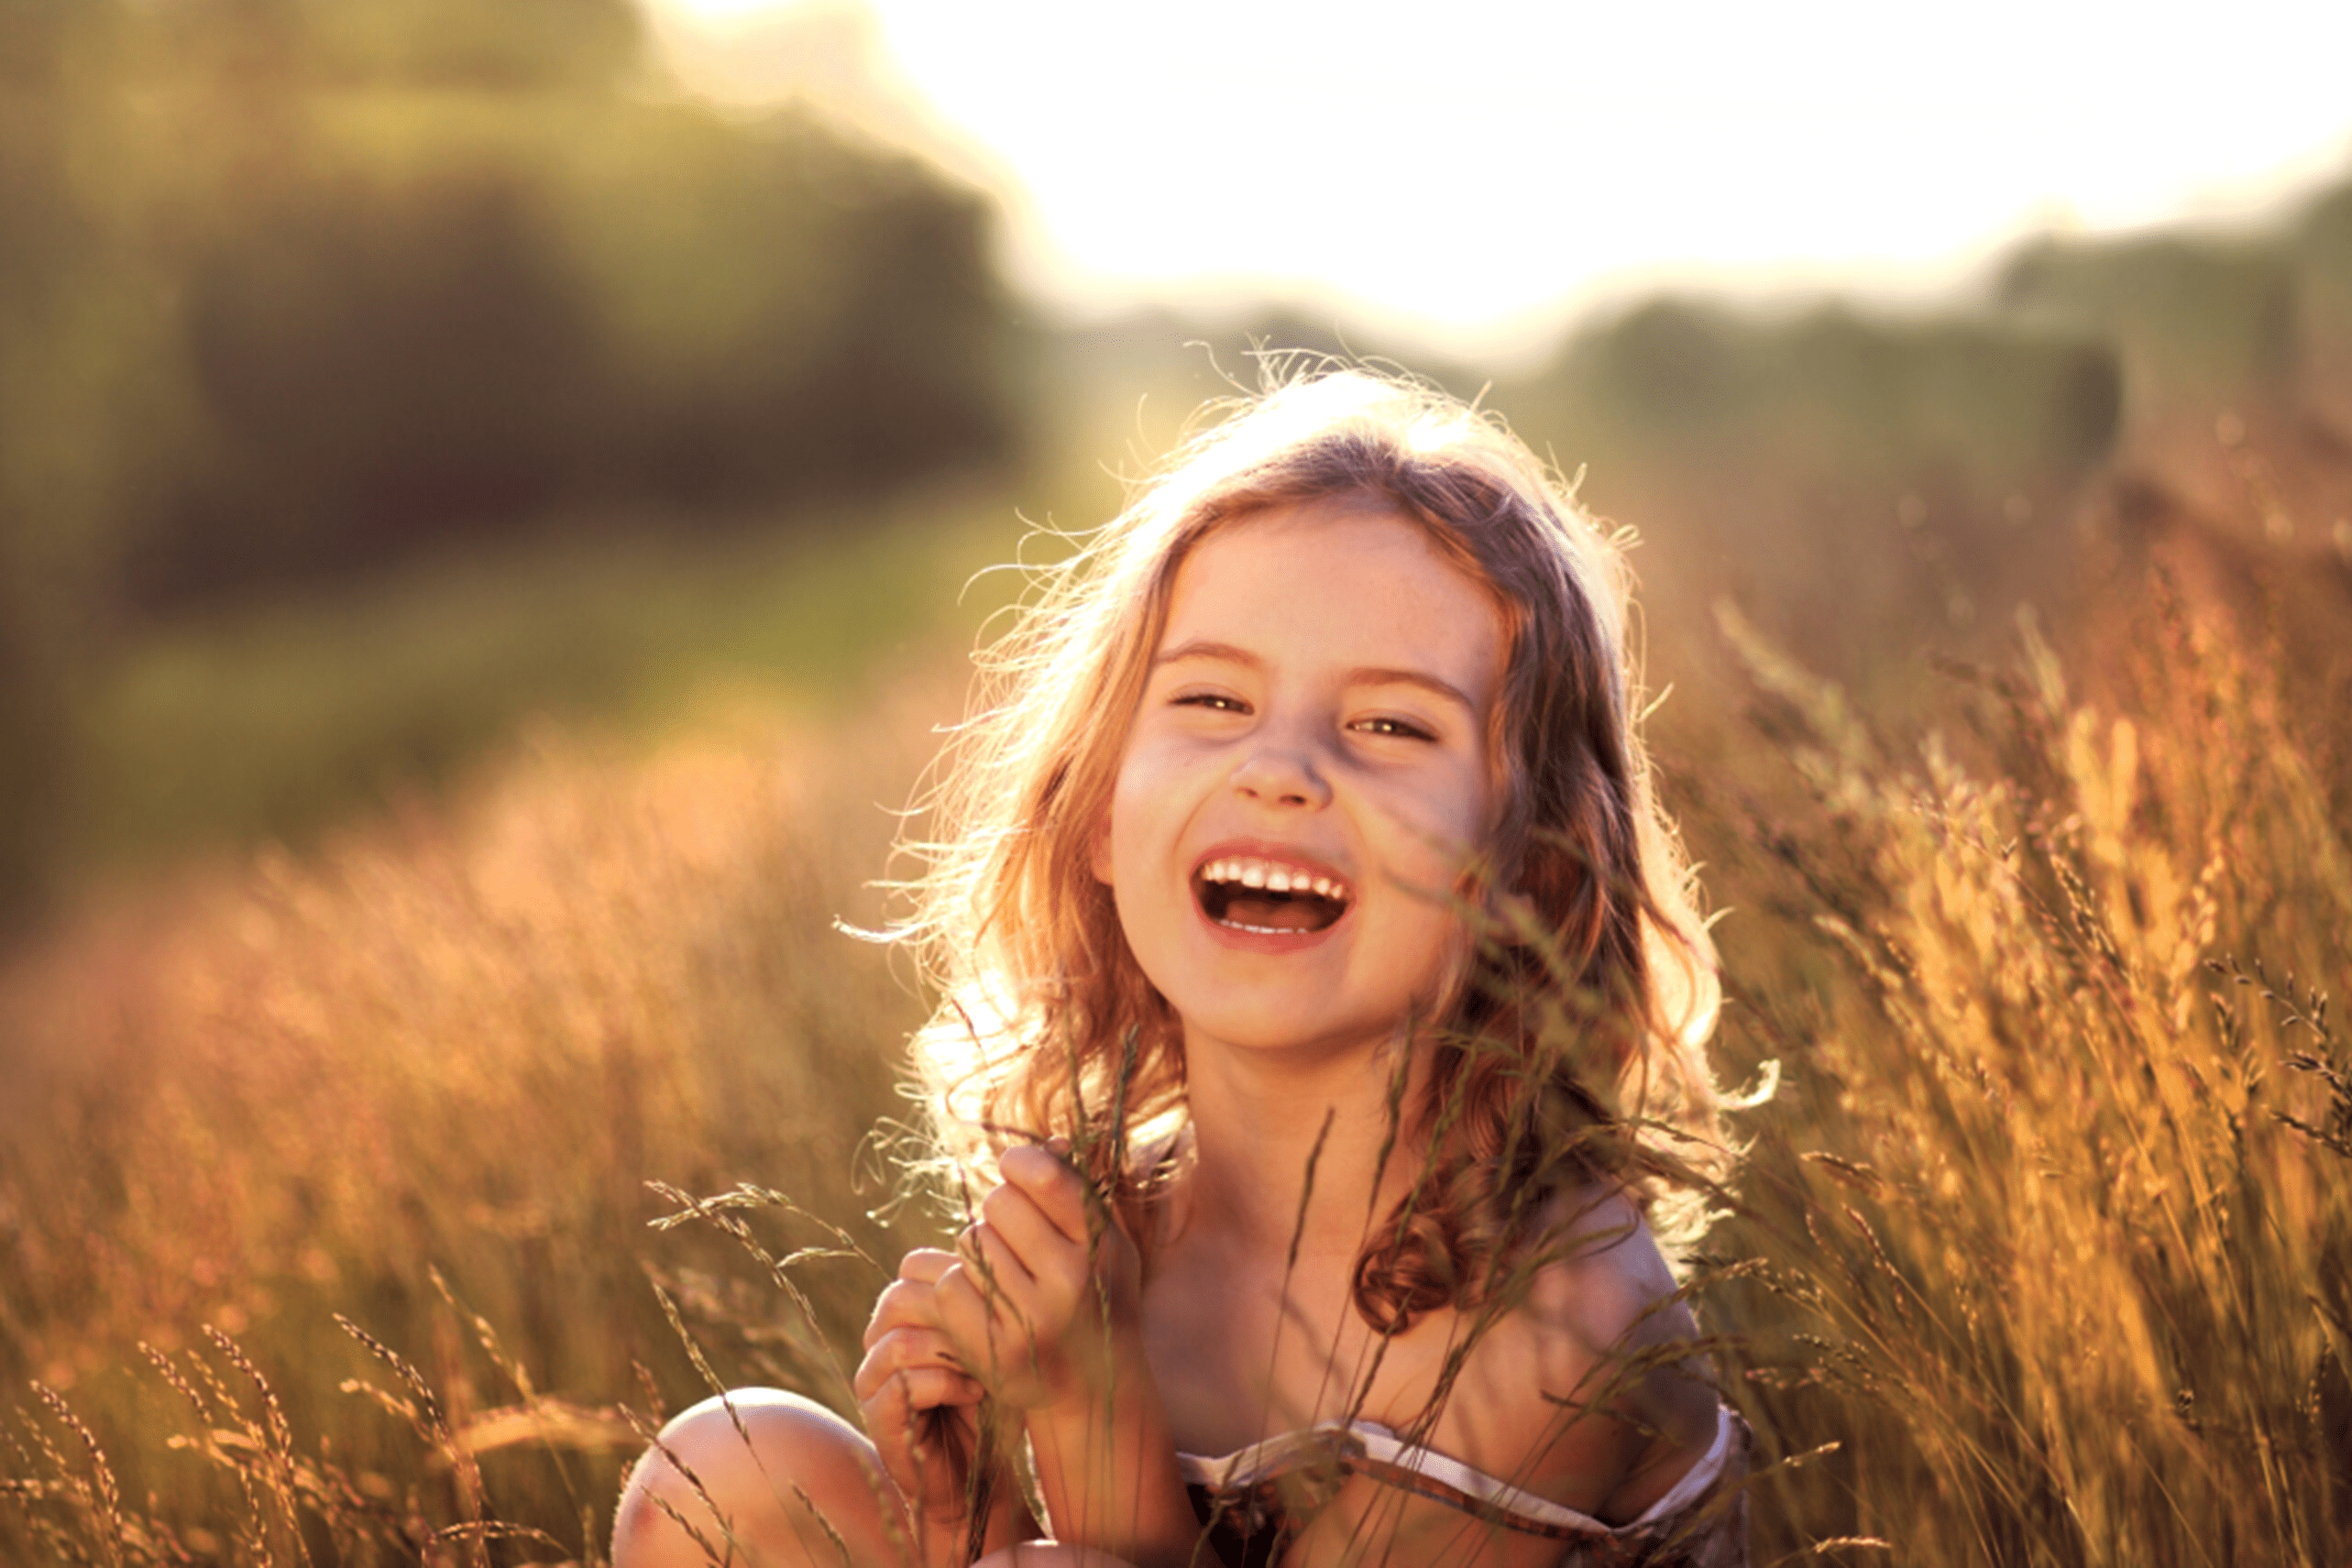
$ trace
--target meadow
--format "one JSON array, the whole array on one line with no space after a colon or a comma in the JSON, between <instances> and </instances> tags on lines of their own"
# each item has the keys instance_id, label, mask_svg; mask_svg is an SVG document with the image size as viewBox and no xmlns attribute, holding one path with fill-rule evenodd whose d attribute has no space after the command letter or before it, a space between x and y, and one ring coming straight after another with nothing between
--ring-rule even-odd
<instances>
[{"instance_id":1,"label":"meadow","mask_svg":"<svg viewBox=\"0 0 2352 1568\"><path fill-rule=\"evenodd\" d=\"M0 1563L600 1563L620 1475L655 1423L716 1385L777 1382L838 1400L869 1302L897 1255L946 1223L902 1178L898 1066L927 1000L885 945L893 842L1011 576L1021 517L1081 526L1266 344L1363 354L1317 306L1056 325L997 270L998 197L804 108L722 115L661 91L630 0L342 0L335 5L83 0L0 19ZM1717 1042L1743 1159L1690 1280L1725 1388L1757 1431L1756 1562L2341 1565L2352 1549L2352 1047L2328 1011L2352 952L2352 181L2247 232L2049 233L2002 260L1980 292L1899 319L1831 298L1765 310L1665 295L1592 316L1520 369L1418 364L1590 481L1584 500L1640 528L1657 756L1714 907L1730 1000Z\"/></svg>"},{"instance_id":2,"label":"meadow","mask_svg":"<svg viewBox=\"0 0 2352 1568\"><path fill-rule=\"evenodd\" d=\"M14 953L0 978L8 1079L0 1137L0 1560L104 1563L601 1563L619 1476L654 1423L717 1385L776 1382L840 1401L866 1307L897 1254L941 1224L893 1163L896 1066L924 1002L889 950L842 931L886 920L895 817L963 695L963 652L986 604L955 602L974 526L877 532L874 550L717 569L671 595L576 587L613 629L718 621L821 630L762 659L799 684L654 680L660 726L549 717L416 789L271 847L105 883ZM2158 549L2109 565L2087 610L2044 640L2027 620L1983 666L1947 666L1910 705L1867 710L1731 616L1709 638L1725 674L1670 700L1655 723L1669 796L1709 884L1730 999L1718 1044L1726 1085L1775 1088L1732 1119L1747 1154L1691 1277L1726 1390L1758 1431L1753 1559L1940 1564L2340 1564L2352 1541L2352 1048L2328 1007L2352 967L2352 777L2323 667L2352 620L2262 611L2343 563L2282 545L2236 580ZM214 638L122 677L120 744L169 744L136 717L159 669L239 689L237 640ZM877 580L905 587L904 623L821 617ZM383 621L382 646L414 646L412 594Z\"/></svg>"}]
</instances>

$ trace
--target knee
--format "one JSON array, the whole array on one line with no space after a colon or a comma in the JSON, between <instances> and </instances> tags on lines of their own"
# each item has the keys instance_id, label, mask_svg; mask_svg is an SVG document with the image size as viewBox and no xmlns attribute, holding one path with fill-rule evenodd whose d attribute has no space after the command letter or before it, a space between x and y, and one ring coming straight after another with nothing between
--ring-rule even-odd
<instances>
[{"instance_id":1,"label":"knee","mask_svg":"<svg viewBox=\"0 0 2352 1568\"><path fill-rule=\"evenodd\" d=\"M615 1519L611 1553L616 1568L693 1568L726 1562L783 1564L890 1562L904 1533L895 1490L862 1432L823 1407L795 1393L750 1388L705 1400L668 1421L628 1478Z\"/></svg>"}]
</instances>

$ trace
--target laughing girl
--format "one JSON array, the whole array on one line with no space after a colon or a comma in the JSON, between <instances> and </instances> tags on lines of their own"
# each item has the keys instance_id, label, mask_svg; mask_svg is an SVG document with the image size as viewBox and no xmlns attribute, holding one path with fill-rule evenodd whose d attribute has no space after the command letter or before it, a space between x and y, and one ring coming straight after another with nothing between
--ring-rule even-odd
<instances>
[{"instance_id":1,"label":"laughing girl","mask_svg":"<svg viewBox=\"0 0 2352 1568\"><path fill-rule=\"evenodd\" d=\"M680 1415L636 1468L615 1530L620 1568L702 1563L1230 1565L1745 1563L1745 1431L1711 1387L1662 1244L1691 1240L1718 1135L1704 1045L1715 1005L1712 957L1640 747L1621 560L1554 477L1492 417L1395 380L1346 370L1277 386L1194 438L1117 519L1052 575L990 661L995 686L947 756L914 923L943 1003L918 1043L941 1165L977 1197L954 1250L911 1252L876 1306L856 1381L862 1427L794 1395L747 1390Z\"/></svg>"}]
</instances>

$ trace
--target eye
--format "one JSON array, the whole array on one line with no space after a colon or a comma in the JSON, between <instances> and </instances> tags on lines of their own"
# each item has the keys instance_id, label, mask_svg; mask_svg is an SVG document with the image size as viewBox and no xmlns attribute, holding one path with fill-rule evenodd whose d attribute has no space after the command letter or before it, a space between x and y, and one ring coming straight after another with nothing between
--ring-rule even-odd
<instances>
[{"instance_id":1,"label":"eye","mask_svg":"<svg viewBox=\"0 0 2352 1568\"><path fill-rule=\"evenodd\" d=\"M1436 737L1429 729L1413 721L1391 716L1376 716L1353 721L1349 728L1358 732L1378 736L1427 741L1434 740Z\"/></svg>"},{"instance_id":2,"label":"eye","mask_svg":"<svg viewBox=\"0 0 2352 1568\"><path fill-rule=\"evenodd\" d=\"M1239 698L1225 693L1194 691L1181 693L1171 698L1171 706L1201 707L1214 711L1245 714L1249 711L1247 705Z\"/></svg>"}]
</instances>

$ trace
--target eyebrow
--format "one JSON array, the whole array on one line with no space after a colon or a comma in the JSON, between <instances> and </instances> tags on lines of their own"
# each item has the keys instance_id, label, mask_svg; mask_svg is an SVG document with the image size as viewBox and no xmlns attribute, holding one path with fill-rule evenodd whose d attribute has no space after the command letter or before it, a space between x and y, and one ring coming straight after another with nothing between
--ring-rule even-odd
<instances>
[{"instance_id":1,"label":"eyebrow","mask_svg":"<svg viewBox=\"0 0 2352 1568\"><path fill-rule=\"evenodd\" d=\"M1407 668L1360 666L1346 672L1344 679L1346 685L1402 685L1423 689L1476 715L1478 707L1467 695L1453 684L1427 672ZM1255 652L1233 644L1197 638L1158 654L1151 663L1154 669L1186 661L1205 660L1236 663L1261 672L1266 662Z\"/></svg>"}]
</instances>

